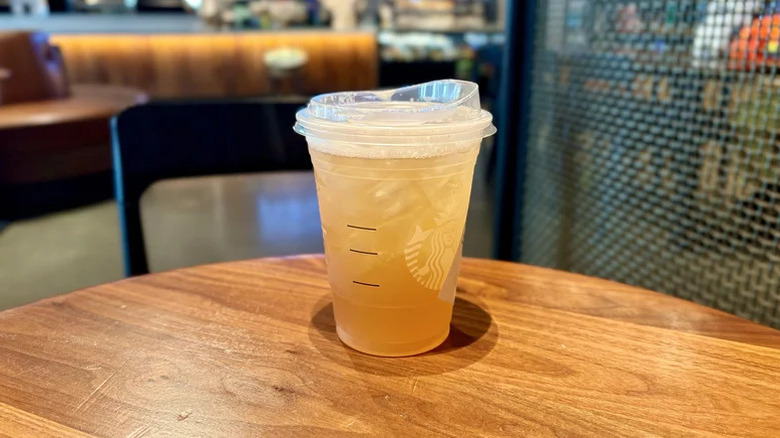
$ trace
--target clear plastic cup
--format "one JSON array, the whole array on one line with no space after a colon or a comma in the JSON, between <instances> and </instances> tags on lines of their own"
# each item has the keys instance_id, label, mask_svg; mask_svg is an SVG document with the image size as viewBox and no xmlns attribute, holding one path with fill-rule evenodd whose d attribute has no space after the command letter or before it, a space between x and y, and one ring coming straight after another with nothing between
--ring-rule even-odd
<instances>
[{"instance_id":1,"label":"clear plastic cup","mask_svg":"<svg viewBox=\"0 0 780 438\"><path fill-rule=\"evenodd\" d=\"M495 132L490 113L481 109L477 85L467 81L443 80L392 90L334 93L314 97L306 108L297 113L296 131L306 136L314 168L323 232L329 280L333 294L337 332L343 342L356 350L380 356L404 356L424 352L436 347L448 336L474 168L481 140Z\"/></svg>"}]
</instances>

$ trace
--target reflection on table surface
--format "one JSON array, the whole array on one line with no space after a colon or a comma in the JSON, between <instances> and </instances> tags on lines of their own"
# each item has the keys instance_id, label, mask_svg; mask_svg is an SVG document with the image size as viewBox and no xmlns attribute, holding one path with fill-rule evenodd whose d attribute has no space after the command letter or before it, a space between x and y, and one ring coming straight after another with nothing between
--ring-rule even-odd
<instances>
[{"instance_id":1,"label":"reflection on table surface","mask_svg":"<svg viewBox=\"0 0 780 438\"><path fill-rule=\"evenodd\" d=\"M307 253L323 253L323 246L313 173L304 172L279 172L175 179L163 181L152 186L142 197L141 206L144 232L151 272L186 266L229 260Z\"/></svg>"}]
</instances>

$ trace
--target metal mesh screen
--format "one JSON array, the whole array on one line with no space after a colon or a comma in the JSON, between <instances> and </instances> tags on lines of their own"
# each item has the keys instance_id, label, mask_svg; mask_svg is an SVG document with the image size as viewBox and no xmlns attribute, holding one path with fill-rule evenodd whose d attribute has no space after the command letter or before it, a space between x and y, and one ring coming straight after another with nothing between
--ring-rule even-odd
<instances>
[{"instance_id":1,"label":"metal mesh screen","mask_svg":"<svg viewBox=\"0 0 780 438\"><path fill-rule=\"evenodd\" d=\"M780 182L780 74L780 6L774 2L665 0L537 0L530 128L525 179L521 249L522 261L613 279L685 298L780 328Z\"/></svg>"}]
</instances>

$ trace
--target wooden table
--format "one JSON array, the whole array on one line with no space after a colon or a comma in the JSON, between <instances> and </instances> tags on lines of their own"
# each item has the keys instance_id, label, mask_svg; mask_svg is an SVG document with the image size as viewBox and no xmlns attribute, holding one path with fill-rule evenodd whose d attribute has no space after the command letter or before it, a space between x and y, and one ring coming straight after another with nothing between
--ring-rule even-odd
<instances>
[{"instance_id":1,"label":"wooden table","mask_svg":"<svg viewBox=\"0 0 780 438\"><path fill-rule=\"evenodd\" d=\"M283 259L265 259L197 267L129 279L84 290L0 313L0 436L218 437L367 435L426 436L435 433L463 436L777 436L780 424L780 332L696 304L628 286L552 270L484 260L466 260L463 265L450 338L438 349L420 356L392 359L367 356L343 346L336 337L323 259L317 256Z\"/></svg>"},{"instance_id":2,"label":"wooden table","mask_svg":"<svg viewBox=\"0 0 780 438\"><path fill-rule=\"evenodd\" d=\"M37 101L16 104L0 105L0 183L19 184L57 180L111 169L110 133L109 119L126 107L145 102L147 98L146 94L134 88L105 85L72 85L71 96L65 99Z\"/></svg>"}]
</instances>

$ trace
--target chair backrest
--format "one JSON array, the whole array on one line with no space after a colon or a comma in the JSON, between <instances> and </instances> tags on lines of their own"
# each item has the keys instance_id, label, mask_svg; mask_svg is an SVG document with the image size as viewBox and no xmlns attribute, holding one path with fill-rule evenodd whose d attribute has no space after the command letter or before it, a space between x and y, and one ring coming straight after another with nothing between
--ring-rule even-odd
<instances>
[{"instance_id":1,"label":"chair backrest","mask_svg":"<svg viewBox=\"0 0 780 438\"><path fill-rule=\"evenodd\" d=\"M62 56L58 48L50 44L46 34L38 32L21 31L19 32L0 32L0 68L6 71L6 77L3 82L3 92L1 104L8 104L39 100L56 99L65 97L69 95L68 83Z\"/></svg>"},{"instance_id":2,"label":"chair backrest","mask_svg":"<svg viewBox=\"0 0 780 438\"><path fill-rule=\"evenodd\" d=\"M311 166L304 138L292 131L296 112L306 101L252 101L156 103L133 107L117 115L112 121L113 151L116 198L118 202L126 275L137 275L147 273L148 267L142 230L139 204L141 195L151 184L162 179L179 177L230 173L306 169Z\"/></svg>"},{"instance_id":3,"label":"chair backrest","mask_svg":"<svg viewBox=\"0 0 780 438\"><path fill-rule=\"evenodd\" d=\"M627 4L617 1L595 2L587 12L580 8L577 26L568 27L566 2L541 0L518 4L511 14L531 19L510 29L507 41L528 41L511 34L512 30L528 30L536 40L524 51L508 51L507 57L525 60L524 68L531 72L528 82L516 74L507 75L531 92L504 93L530 109L510 114L505 124L528 125L526 132L502 144L504 151L520 151L519 159L503 161L505 179L518 173L516 208L505 208L502 215L516 223L503 239L512 241L512 253L503 255L526 262L617 280L685 298L780 328L780 147L777 141L780 59L763 46L777 45L777 36L750 31L779 17L767 3L743 1L709 2L706 9L674 1ZM669 10L659 26L642 26L642 19ZM601 17L618 12L620 20L605 24L581 16ZM668 38L668 29L675 29L675 37Z\"/></svg>"}]
</instances>

